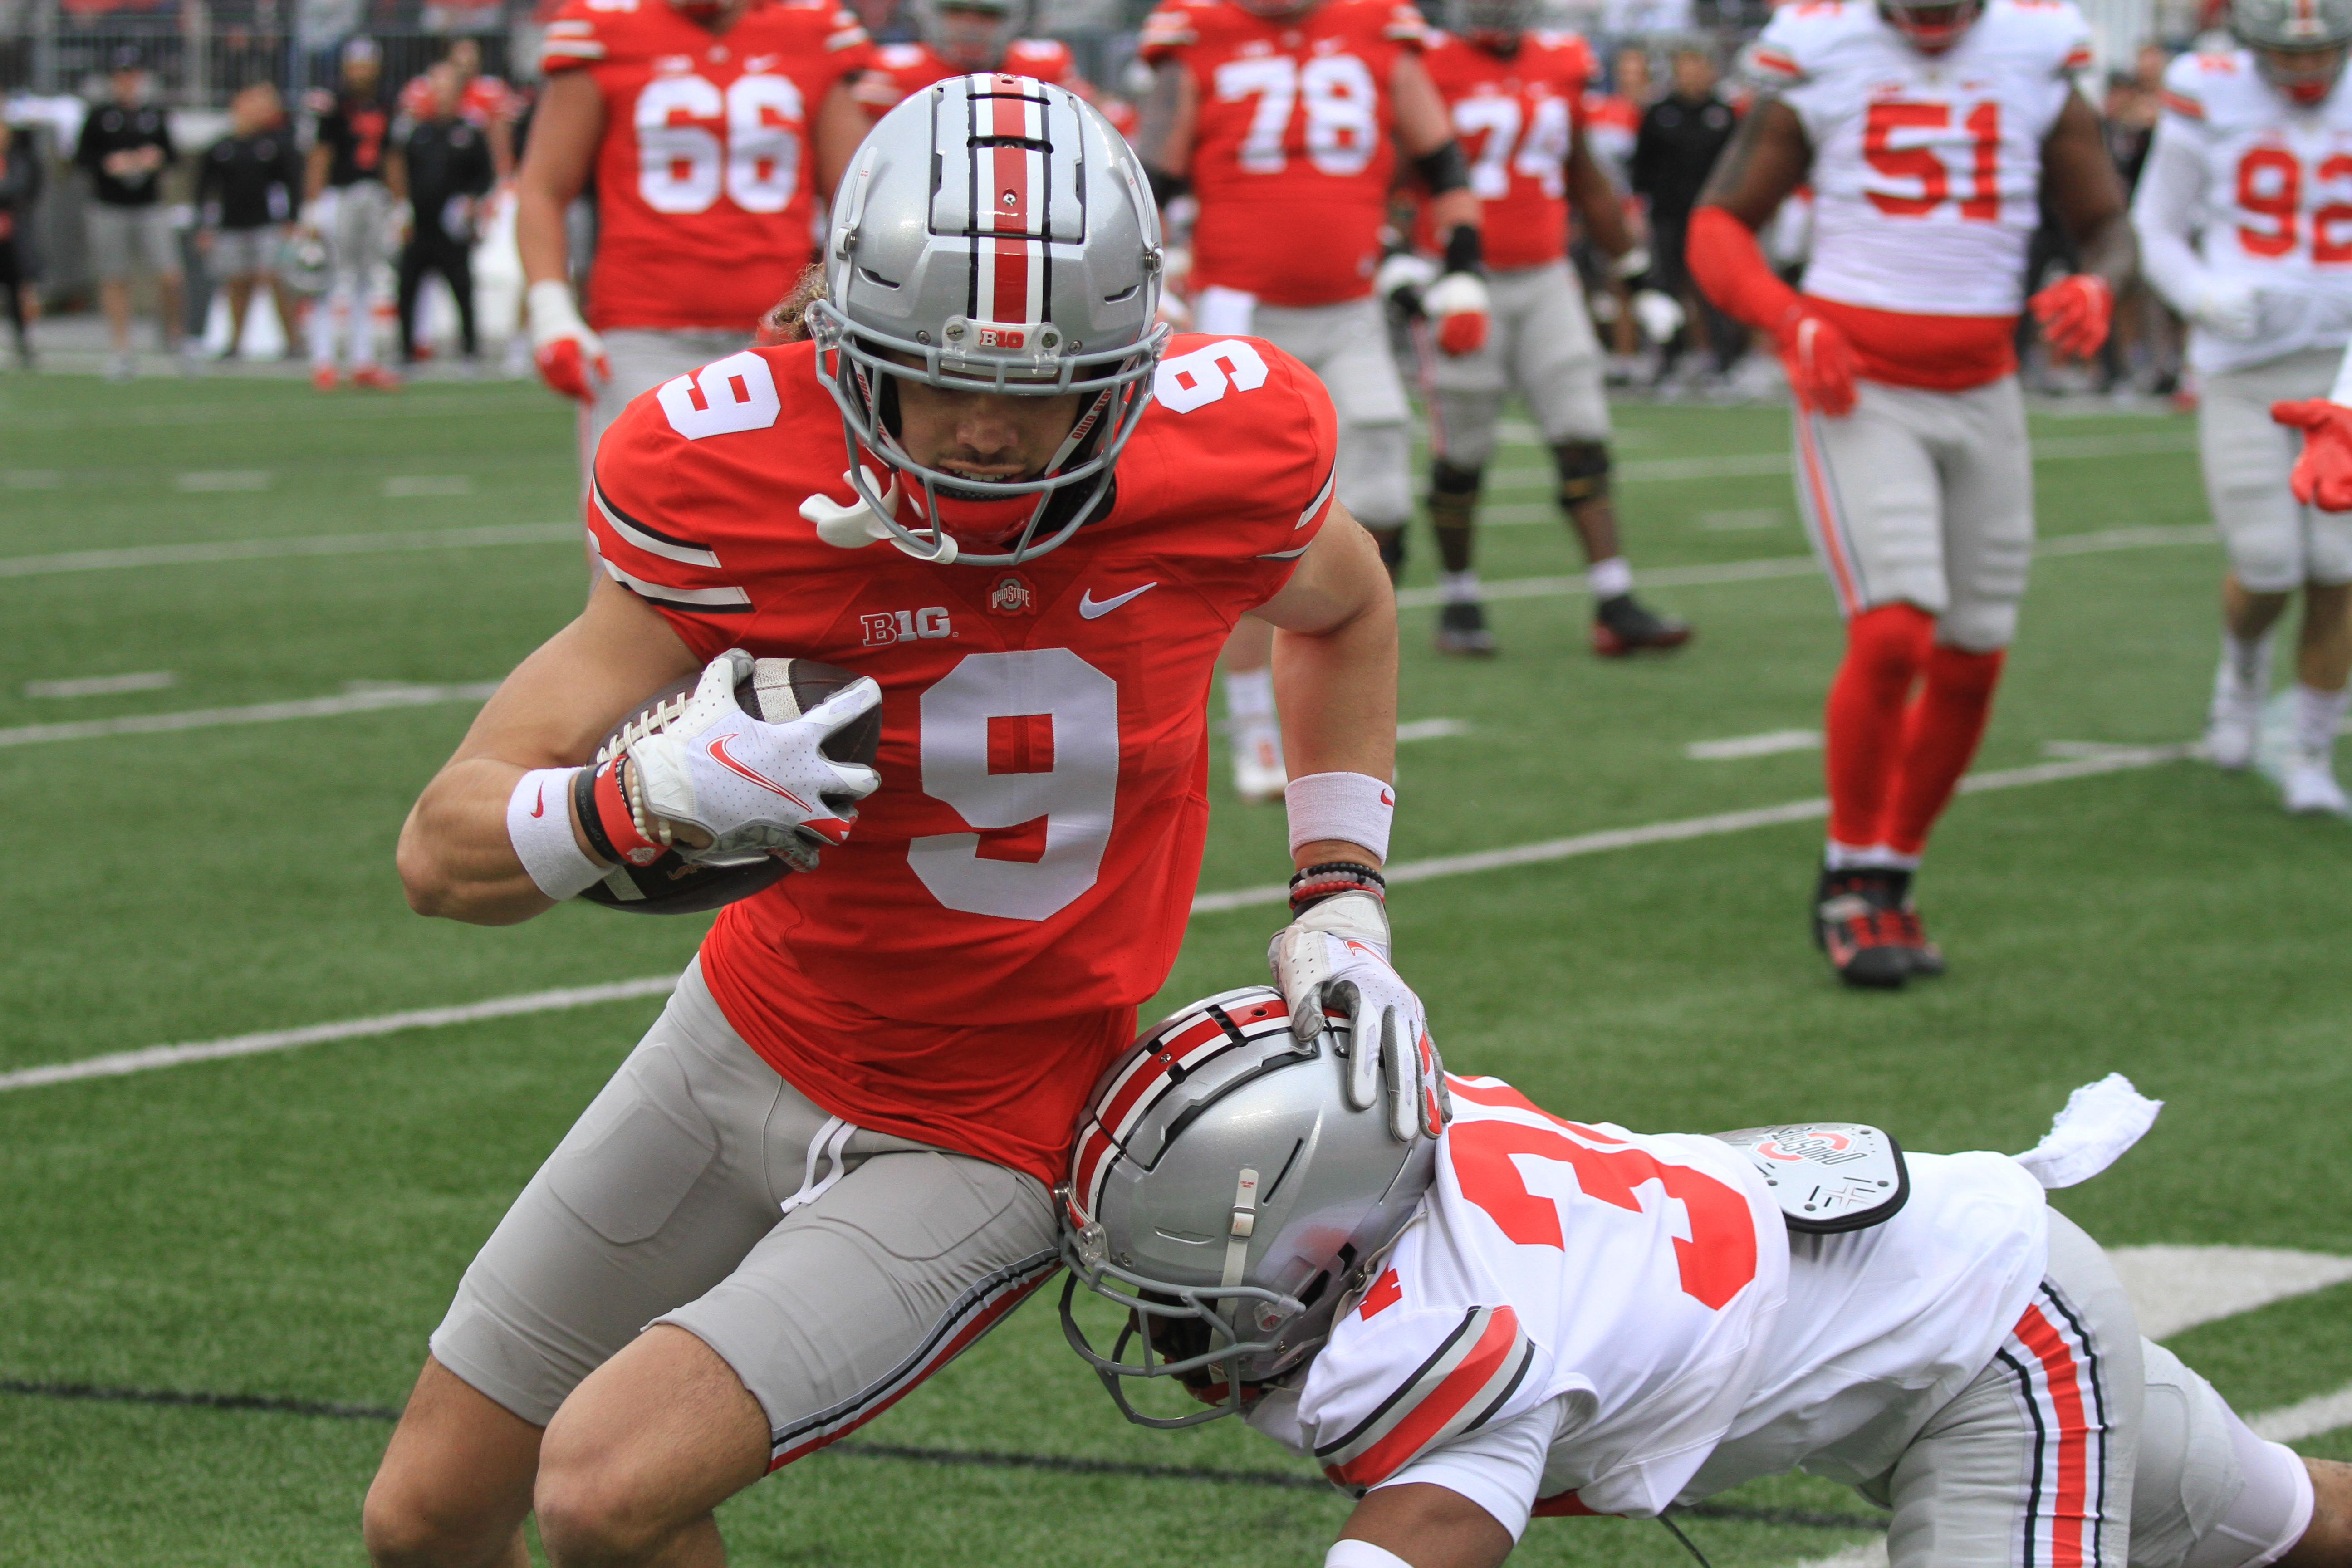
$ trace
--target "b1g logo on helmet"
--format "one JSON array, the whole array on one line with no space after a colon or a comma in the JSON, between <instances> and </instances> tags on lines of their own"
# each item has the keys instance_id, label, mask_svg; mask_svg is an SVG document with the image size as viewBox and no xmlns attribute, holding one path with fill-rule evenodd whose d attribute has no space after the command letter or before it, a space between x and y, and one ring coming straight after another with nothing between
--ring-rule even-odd
<instances>
[{"instance_id":1,"label":"b1g logo on helmet","mask_svg":"<svg viewBox=\"0 0 2352 1568\"><path fill-rule=\"evenodd\" d=\"M978 346L984 348L1023 349L1026 346L1027 332L1023 329L981 325L975 329Z\"/></svg>"},{"instance_id":2,"label":"b1g logo on helmet","mask_svg":"<svg viewBox=\"0 0 2352 1568\"><path fill-rule=\"evenodd\" d=\"M987 603L990 613L1008 616L1030 614L1035 610L1035 594L1033 586L1019 574L1008 573L996 580L991 589Z\"/></svg>"}]
</instances>

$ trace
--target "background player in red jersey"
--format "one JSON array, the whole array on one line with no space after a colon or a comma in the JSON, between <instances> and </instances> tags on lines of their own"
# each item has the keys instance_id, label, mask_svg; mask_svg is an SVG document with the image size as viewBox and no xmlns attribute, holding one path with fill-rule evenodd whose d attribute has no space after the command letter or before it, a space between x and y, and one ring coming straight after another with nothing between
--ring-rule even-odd
<instances>
[{"instance_id":1,"label":"background player in red jersey","mask_svg":"<svg viewBox=\"0 0 2352 1568\"><path fill-rule=\"evenodd\" d=\"M2134 273L2136 252L2123 193L2094 110L2072 84L2091 56L2088 26L2069 0L1811 1L1778 12L1750 55L1750 73L1779 92L1748 114L1717 167L1690 225L1686 258L1698 283L1725 311L1775 336L1795 395L1799 500L1847 622L1847 651L1826 703L1829 838L1814 904L1814 937L1848 984L1885 987L1943 972L1944 957L1921 929L1909 889L1927 837L1980 740L2025 584L2033 534L2031 461L2012 347L2028 245L2045 199L2073 237L2084 269L2035 294L2030 306L2048 340L2069 353L2089 354L2105 339L2115 293ZM1771 272L1754 236L1801 182L1815 191L1814 241L1800 296Z\"/></svg>"},{"instance_id":2,"label":"background player in red jersey","mask_svg":"<svg viewBox=\"0 0 2352 1568\"><path fill-rule=\"evenodd\" d=\"M729 1495L877 1415L1013 1308L1055 1266L1051 1199L1079 1105L1167 974L1185 927L1204 838L1205 688L1233 621L1254 611L1285 629L1276 654L1302 777L1291 810L1296 916L1269 954L1300 1017L1342 1012L1380 1059L1363 1100L1411 1117L1434 1087L1419 1005L1390 967L1379 871L1393 802L1395 612L1374 545L1333 500L1334 414L1318 383L1281 350L1250 338L1176 338L1156 326L1160 237L1142 170L1104 120L1065 89L1003 76L961 78L883 119L837 205L824 299L805 306L817 342L739 352L635 401L598 452L589 520L604 572L584 612L512 674L410 815L399 864L417 909L486 924L526 920L666 844L823 847L824 864L725 907L662 1018L519 1198L466 1275L370 1492L365 1525L377 1563L520 1563L530 1510L553 1563L717 1563L723 1554L709 1510ZM790 723L751 719L733 694L751 656L812 656L867 677ZM607 726L699 668L695 695L583 769ZM818 750L831 733L879 709L876 768L835 763Z\"/></svg>"},{"instance_id":3,"label":"background player in red jersey","mask_svg":"<svg viewBox=\"0 0 2352 1568\"><path fill-rule=\"evenodd\" d=\"M1163 204L1189 189L1198 203L1191 278L1195 323L1206 333L1258 333L1303 361L1330 389L1339 412L1339 500L1375 535L1392 571L1401 562L1411 502L1407 405L1374 291L1390 190L1401 150L1430 190L1431 219L1445 254L1445 273L1423 297L1441 339L1464 353L1484 339L1486 299L1479 274L1478 205L1442 100L1418 58L1428 29L1412 5L1384 0L1167 0L1146 19L1139 53L1155 76L1134 141ZM1237 791L1245 798L1274 798L1285 781L1263 628L1247 624L1227 656L1226 696L1233 713Z\"/></svg>"},{"instance_id":4,"label":"background player in red jersey","mask_svg":"<svg viewBox=\"0 0 2352 1568\"><path fill-rule=\"evenodd\" d=\"M873 49L872 63L853 88L858 100L877 117L908 96L950 76L1001 69L1065 87L1093 102L1094 91L1078 71L1068 46L1055 39L1023 37L1031 15L1026 0L965 0L952 4L919 0L912 7L920 42L881 45Z\"/></svg>"},{"instance_id":5,"label":"background player in red jersey","mask_svg":"<svg viewBox=\"0 0 2352 1568\"><path fill-rule=\"evenodd\" d=\"M1471 166L1471 190L1481 200L1491 309L1487 340L1473 353L1448 354L1416 332L1432 441L1430 512L1441 558L1444 603L1434 640L1440 651L1488 656L1496 647L1483 612L1473 554L1475 514L1506 391L1517 390L1532 410L1559 474L1559 502L1584 548L1594 607L1591 643L1604 657L1682 646L1691 635L1685 622L1657 616L1633 597L1631 570L1621 551L1610 489L1609 423L1601 353L1567 255L1570 203L1598 246L1637 287L1633 297L1655 340L1670 336L1682 321L1679 306L1647 285L1648 253L1633 244L1618 195L1586 149L1579 108L1592 70L1591 53L1578 35L1532 31L1536 0L1451 0L1448 34L1435 34L1423 58ZM1418 282L1435 268L1421 257L1392 258L1383 273Z\"/></svg>"},{"instance_id":6,"label":"background player in red jersey","mask_svg":"<svg viewBox=\"0 0 2352 1568\"><path fill-rule=\"evenodd\" d=\"M513 124L520 108L518 95L505 80L483 72L479 44L471 37L460 37L450 43L443 59L458 78L457 117L481 132L489 149L495 178L503 183L514 174ZM411 79L403 89L398 100L399 114L412 121L430 118L434 109L434 90L428 72Z\"/></svg>"},{"instance_id":7,"label":"background player in red jersey","mask_svg":"<svg viewBox=\"0 0 2352 1568\"><path fill-rule=\"evenodd\" d=\"M848 89L869 53L863 27L830 0L571 0L548 26L541 56L550 80L535 114L518 185L517 228L531 340L541 373L553 389L581 401L583 476L604 430L637 394L750 342L761 314L789 291L813 257L815 199L830 195L867 123ZM593 176L599 232L583 320L570 290L564 211Z\"/></svg>"}]
</instances>

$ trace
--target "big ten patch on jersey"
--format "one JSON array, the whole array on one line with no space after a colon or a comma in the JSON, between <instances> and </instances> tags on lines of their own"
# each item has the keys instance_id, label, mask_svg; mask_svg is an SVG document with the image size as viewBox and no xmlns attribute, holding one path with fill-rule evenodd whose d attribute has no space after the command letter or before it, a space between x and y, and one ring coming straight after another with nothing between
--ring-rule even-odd
<instances>
[{"instance_id":1,"label":"big ten patch on jersey","mask_svg":"<svg viewBox=\"0 0 2352 1568\"><path fill-rule=\"evenodd\" d=\"M1193 284L1239 289L1277 306L1315 306L1356 299L1369 293L1381 254L1380 231L1395 166L1391 83L1398 58L1423 47L1428 29L1414 7L1390 0L1332 0L1297 16L1270 20L1221 0L1170 0L1147 17L1139 53L1148 63L1175 62L1192 76L1199 97L1190 173L1200 208L1193 245Z\"/></svg>"},{"instance_id":2,"label":"big ten patch on jersey","mask_svg":"<svg viewBox=\"0 0 2352 1568\"><path fill-rule=\"evenodd\" d=\"M1737 1412L1786 1288L1787 1247L1780 1215L1732 1151L1707 1139L1636 1135L1612 1125L1577 1123L1540 1110L1500 1079L1448 1077L1455 1114L1444 1133L1435 1184L1382 1272L1335 1326L1301 1393L1300 1423L1335 1481L1371 1486L1465 1431L1502 1422L1573 1391L1591 1401L1575 1442L1590 1447L1579 1479L1588 1505L1603 1511L1652 1511L1674 1496Z\"/></svg>"},{"instance_id":3,"label":"big ten patch on jersey","mask_svg":"<svg viewBox=\"0 0 2352 1568\"><path fill-rule=\"evenodd\" d=\"M1297 363L1257 340L1178 338L1158 369L1160 393L1119 458L1111 510L1054 551L1009 569L935 565L880 542L846 549L824 542L796 507L814 493L847 503L840 414L816 378L811 343L746 351L676 379L630 405L600 446L587 520L606 575L658 611L698 658L732 647L821 658L877 679L884 692L878 788L823 876L790 879L740 906L761 942L782 942L838 995L892 1017L957 1021L984 1004L1002 1015L1003 977L1027 974L1041 1009L1132 1006L1157 990L1180 939L1205 824L1206 693L1215 659L1234 620L1280 591L1328 512L1336 427L1328 394ZM909 973L908 953L951 943L960 962Z\"/></svg>"},{"instance_id":4,"label":"big ten patch on jersey","mask_svg":"<svg viewBox=\"0 0 2352 1568\"><path fill-rule=\"evenodd\" d=\"M2238 49L2182 56L2167 69L2163 96L2169 136L2186 136L2203 156L2209 223L2204 230L2202 258L2209 268L2263 288L2352 294L2352 83L2341 79L2325 101L2312 109L2298 108L2262 79L2248 51Z\"/></svg>"},{"instance_id":5,"label":"big ten patch on jersey","mask_svg":"<svg viewBox=\"0 0 2352 1568\"><path fill-rule=\"evenodd\" d=\"M605 120L594 166L599 211L597 252L588 288L587 318L594 327L752 330L762 313L786 296L814 255L812 129L829 93L865 69L871 47L855 17L828 0L764 0L715 36L662 0L569 0L548 26L541 60L548 72L586 69L597 85Z\"/></svg>"},{"instance_id":6,"label":"big ten patch on jersey","mask_svg":"<svg viewBox=\"0 0 2352 1568\"><path fill-rule=\"evenodd\" d=\"M1750 69L1800 114L1814 152L1810 177L1816 197L1813 251L1803 287L1821 298L1889 310L1961 316L2013 315L2022 305L2025 248L2039 222L2042 145L2073 89L2071 75L2092 61L2089 27L2071 0L1992 0L1955 46L1940 55L1922 54L1860 0L1800 0L1777 13L1748 57Z\"/></svg>"},{"instance_id":7,"label":"big ten patch on jersey","mask_svg":"<svg viewBox=\"0 0 2352 1568\"><path fill-rule=\"evenodd\" d=\"M1515 50L1506 58L1449 33L1434 33L1423 56L1470 165L1471 189L1481 200L1486 263L1499 271L1547 265L1565 255L1568 226L1566 166L1585 85L1593 73L1591 57L1584 40L1573 33L1537 32L1522 35ZM1423 209L1415 240L1426 251L1440 248Z\"/></svg>"}]
</instances>

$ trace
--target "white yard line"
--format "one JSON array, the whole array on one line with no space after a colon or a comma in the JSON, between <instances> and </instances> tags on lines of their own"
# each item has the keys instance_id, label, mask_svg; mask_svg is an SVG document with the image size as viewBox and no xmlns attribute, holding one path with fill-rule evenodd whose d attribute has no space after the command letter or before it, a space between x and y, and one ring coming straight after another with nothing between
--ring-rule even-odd
<instances>
[{"instance_id":1,"label":"white yard line","mask_svg":"<svg viewBox=\"0 0 2352 1568\"><path fill-rule=\"evenodd\" d=\"M2292 1443L2352 1426L2352 1385L2252 1417L2247 1422L2256 1435L2273 1442Z\"/></svg>"},{"instance_id":2,"label":"white yard line","mask_svg":"<svg viewBox=\"0 0 2352 1568\"><path fill-rule=\"evenodd\" d=\"M1685 756L1694 760L1732 760L1818 749L1822 743L1822 731L1807 729L1790 729L1723 739L1691 742L1684 748Z\"/></svg>"},{"instance_id":3,"label":"white yard line","mask_svg":"<svg viewBox=\"0 0 2352 1568\"><path fill-rule=\"evenodd\" d=\"M2133 1301L2143 1334L2159 1342L2192 1327L2352 1280L2352 1258L2299 1250L2229 1246L2143 1246L2109 1249L2108 1256Z\"/></svg>"},{"instance_id":4,"label":"white yard line","mask_svg":"<svg viewBox=\"0 0 2352 1568\"><path fill-rule=\"evenodd\" d=\"M450 1007L435 1008L191 1044L157 1047L0 1073L0 1092L92 1077L122 1075L195 1061L285 1049L310 1044L583 1005L625 997L661 994L671 987L675 976L649 976L603 986L541 992ZM1816 799L1611 830L1487 851L1397 862L1384 868L1388 882L1403 883L1559 860L1616 849L1704 837L1826 816L1827 800ZM2151 766L2186 753L2186 747L2148 747L2130 752L1971 775L1959 786L1966 793L1979 793ZM1286 883L1197 895L1191 908L1194 915L1285 903L1288 895Z\"/></svg>"},{"instance_id":5,"label":"white yard line","mask_svg":"<svg viewBox=\"0 0 2352 1568\"><path fill-rule=\"evenodd\" d=\"M269 472L257 470L184 472L174 476L175 489L187 493L237 492L259 492L270 488L273 477Z\"/></svg>"},{"instance_id":6,"label":"white yard line","mask_svg":"<svg viewBox=\"0 0 2352 1568\"><path fill-rule=\"evenodd\" d=\"M1468 732L1470 727L1465 721L1449 718L1437 718L1400 723L1397 728L1396 740L1400 744L1435 739L1455 737Z\"/></svg>"},{"instance_id":7,"label":"white yard line","mask_svg":"<svg viewBox=\"0 0 2352 1568\"><path fill-rule=\"evenodd\" d=\"M274 557L332 555L578 542L583 535L580 523L498 525L475 528L250 539L74 552L0 559L0 578L169 565L214 563Z\"/></svg>"},{"instance_id":8,"label":"white yard line","mask_svg":"<svg viewBox=\"0 0 2352 1568\"><path fill-rule=\"evenodd\" d=\"M177 683L178 676L172 671L150 671L105 676L26 681L22 689L27 699L67 699L119 694L166 689Z\"/></svg>"},{"instance_id":9,"label":"white yard line","mask_svg":"<svg viewBox=\"0 0 2352 1568\"><path fill-rule=\"evenodd\" d=\"M32 725L0 730L0 748L127 734L165 732L205 728L284 721L388 709L486 700L498 687L496 681L451 685L394 685L352 690L338 696L229 708L218 708Z\"/></svg>"},{"instance_id":10,"label":"white yard line","mask_svg":"<svg viewBox=\"0 0 2352 1568\"><path fill-rule=\"evenodd\" d=\"M612 1001L667 994L675 986L676 975L661 975L596 985L544 991L458 1005L415 1010L365 1018L237 1036L204 1042L166 1045L0 1073L0 1092L93 1078L121 1076L190 1063L279 1051L301 1046L596 1005Z\"/></svg>"}]
</instances>

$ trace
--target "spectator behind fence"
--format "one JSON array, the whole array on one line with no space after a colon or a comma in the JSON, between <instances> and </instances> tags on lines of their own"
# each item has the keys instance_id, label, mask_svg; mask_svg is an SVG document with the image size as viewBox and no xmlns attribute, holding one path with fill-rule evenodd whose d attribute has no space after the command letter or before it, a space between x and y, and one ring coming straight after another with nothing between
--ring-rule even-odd
<instances>
[{"instance_id":1,"label":"spectator behind fence","mask_svg":"<svg viewBox=\"0 0 2352 1568\"><path fill-rule=\"evenodd\" d=\"M456 298L463 353L469 369L477 360L478 346L470 259L479 203L494 183L493 161L486 132L458 116L463 82L457 66L446 60L427 71L426 113L411 127L402 143L402 161L412 218L399 264L398 311L404 360L418 360L415 319L421 285L427 271L439 273Z\"/></svg>"},{"instance_id":2,"label":"spectator behind fence","mask_svg":"<svg viewBox=\"0 0 2352 1568\"><path fill-rule=\"evenodd\" d=\"M0 307L5 307L11 321L19 369L37 369L37 357L29 331L34 304L28 274L24 259L29 241L29 226L41 189L40 160L31 137L19 137L5 121L0 119Z\"/></svg>"},{"instance_id":3,"label":"spectator behind fence","mask_svg":"<svg viewBox=\"0 0 2352 1568\"><path fill-rule=\"evenodd\" d=\"M197 195L201 223L198 242L212 277L226 288L231 330L223 358L236 358L243 337L248 306L257 287L266 284L271 291L289 345L296 340L296 319L291 296L276 274L276 253L300 198L303 163L276 89L265 82L245 88L231 102L231 132L206 150L200 163Z\"/></svg>"},{"instance_id":4,"label":"spectator behind fence","mask_svg":"<svg viewBox=\"0 0 2352 1568\"><path fill-rule=\"evenodd\" d=\"M1660 284L1683 300L1687 324L1685 334L1691 343L1712 353L1718 371L1727 366L1745 343L1745 335L1712 310L1693 287L1684 257L1686 226L1703 184L1735 128L1738 115L1718 91L1718 71L1710 50L1703 44L1686 43L1675 47L1671 58L1671 90L1643 113L1632 157L1631 178L1633 190L1647 200L1649 226Z\"/></svg>"},{"instance_id":5,"label":"spectator behind fence","mask_svg":"<svg viewBox=\"0 0 2352 1568\"><path fill-rule=\"evenodd\" d=\"M501 79L483 72L480 47L476 39L462 36L450 43L442 59L453 68L457 82L456 115L484 133L496 181L509 180L514 173L517 142L513 125L522 108L519 94ZM404 85L396 102L400 115L415 121L428 118L433 90L430 69Z\"/></svg>"},{"instance_id":6,"label":"spectator behind fence","mask_svg":"<svg viewBox=\"0 0 2352 1568\"><path fill-rule=\"evenodd\" d=\"M88 215L89 238L113 351L107 371L109 380L124 381L136 374L137 363L131 345L131 280L135 270L148 271L157 286L163 347L172 353L183 352L182 276L167 212L159 201L163 173L176 157L163 109L145 101L148 82L142 56L134 47L123 46L110 57L111 102L92 110L84 120L73 161L90 174L94 199Z\"/></svg>"},{"instance_id":7,"label":"spectator behind fence","mask_svg":"<svg viewBox=\"0 0 2352 1568\"><path fill-rule=\"evenodd\" d=\"M373 38L359 35L346 41L341 55L341 91L322 109L307 167L305 223L326 238L330 258L330 289L314 304L310 331L314 387L328 392L338 384L334 333L337 303L344 309L352 384L377 389L395 388L399 380L378 363L372 308L374 277L385 256L394 200L391 184L398 154L391 137L391 116L381 92L381 54Z\"/></svg>"}]
</instances>

